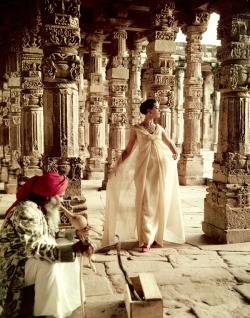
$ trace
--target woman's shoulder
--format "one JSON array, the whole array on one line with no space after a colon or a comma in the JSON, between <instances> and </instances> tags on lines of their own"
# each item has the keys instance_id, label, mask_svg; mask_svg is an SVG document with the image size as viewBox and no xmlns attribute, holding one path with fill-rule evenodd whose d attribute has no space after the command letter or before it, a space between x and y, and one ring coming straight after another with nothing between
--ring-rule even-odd
<instances>
[{"instance_id":1,"label":"woman's shoulder","mask_svg":"<svg viewBox=\"0 0 250 318\"><path fill-rule=\"evenodd\" d=\"M131 129L133 129L137 131L141 129L141 127L142 129L141 124L133 124L135 125L131 126Z\"/></svg>"},{"instance_id":2,"label":"woman's shoulder","mask_svg":"<svg viewBox=\"0 0 250 318\"><path fill-rule=\"evenodd\" d=\"M156 128L157 126L157 130L163 132L161 131L165 131L163 127L159 124L157 122Z\"/></svg>"},{"instance_id":3,"label":"woman's shoulder","mask_svg":"<svg viewBox=\"0 0 250 318\"><path fill-rule=\"evenodd\" d=\"M136 128L134 129L139 128L141 127L141 124L139 123L137 124L135 124L130 127L132 128Z\"/></svg>"}]
</instances>

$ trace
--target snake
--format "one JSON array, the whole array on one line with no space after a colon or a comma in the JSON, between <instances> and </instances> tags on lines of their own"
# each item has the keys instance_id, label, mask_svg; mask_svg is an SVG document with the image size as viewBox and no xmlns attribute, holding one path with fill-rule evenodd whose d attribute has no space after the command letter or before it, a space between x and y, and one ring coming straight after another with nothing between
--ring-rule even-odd
<instances>
[{"instance_id":1,"label":"snake","mask_svg":"<svg viewBox=\"0 0 250 318\"><path fill-rule=\"evenodd\" d=\"M119 266L124 276L126 283L127 281L128 287L129 289L131 294L135 300L140 301L144 301L138 294L136 291L130 278L122 263L121 256L120 251L121 253L121 243L118 235L114 235L117 237L118 241L116 244L117 255L118 261Z\"/></svg>"}]
</instances>

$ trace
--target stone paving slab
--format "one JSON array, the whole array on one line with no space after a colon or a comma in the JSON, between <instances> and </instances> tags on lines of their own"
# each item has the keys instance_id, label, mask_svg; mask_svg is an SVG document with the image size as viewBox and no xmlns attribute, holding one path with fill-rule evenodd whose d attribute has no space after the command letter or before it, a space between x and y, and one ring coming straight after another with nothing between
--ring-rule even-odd
<instances>
[{"instance_id":1,"label":"stone paving slab","mask_svg":"<svg viewBox=\"0 0 250 318\"><path fill-rule=\"evenodd\" d=\"M112 285L108 277L105 277L97 275L84 275L84 282L86 294L88 297L93 296L111 295L113 294L113 290Z\"/></svg>"},{"instance_id":2,"label":"stone paving slab","mask_svg":"<svg viewBox=\"0 0 250 318\"><path fill-rule=\"evenodd\" d=\"M249 307L245 305L242 305L232 310L229 309L227 305L214 306L212 307L205 304L196 304L191 310L194 314L193 318L194 317L201 318L217 318L221 317L226 318L249 318Z\"/></svg>"},{"instance_id":3,"label":"stone paving slab","mask_svg":"<svg viewBox=\"0 0 250 318\"><path fill-rule=\"evenodd\" d=\"M249 267L250 269L250 254L247 252L233 252L235 253L229 252L220 252L221 257L223 258L225 263L230 267Z\"/></svg>"},{"instance_id":4,"label":"stone paving slab","mask_svg":"<svg viewBox=\"0 0 250 318\"><path fill-rule=\"evenodd\" d=\"M167 261L162 261L156 260L158 261L152 261L152 258L150 261L146 261L141 259L139 260L135 260L128 262L130 261L124 260L123 265L127 272L131 274L132 275L135 273L145 272L145 273L149 272L153 272L162 271L166 269L172 268L171 264L166 260ZM110 262L106 263L106 267L107 275L118 274L122 271L120 269L117 261L113 262Z\"/></svg>"},{"instance_id":5,"label":"stone paving slab","mask_svg":"<svg viewBox=\"0 0 250 318\"><path fill-rule=\"evenodd\" d=\"M227 283L229 286L231 282L235 284L235 280L233 276L229 272L224 269L209 269L211 268L206 269L202 269L189 271L186 269L178 270L180 269L173 269L163 270L160 272L158 271L154 273L155 278L157 283L159 287L166 285L172 286L179 285L186 285L190 283L190 282L195 283L204 284L209 282L210 289L216 288L217 284ZM119 293L124 293L125 282L124 278L122 274L116 275L111 275L110 279L115 287L115 290ZM138 273L130 273L129 277L133 277L138 275Z\"/></svg>"},{"instance_id":6,"label":"stone paving slab","mask_svg":"<svg viewBox=\"0 0 250 318\"><path fill-rule=\"evenodd\" d=\"M239 285L235 286L235 290L239 292L247 301L249 304L250 302L250 284L241 284L243 285ZM250 314L250 311L249 312Z\"/></svg>"},{"instance_id":7,"label":"stone paving slab","mask_svg":"<svg viewBox=\"0 0 250 318\"><path fill-rule=\"evenodd\" d=\"M6 211L13 203L16 199L16 195L14 194L0 194L0 218L3 218Z\"/></svg>"},{"instance_id":8,"label":"stone paving slab","mask_svg":"<svg viewBox=\"0 0 250 318\"><path fill-rule=\"evenodd\" d=\"M237 281L237 282L242 283L250 283L250 270L248 266L247 268L241 267L231 268L233 267L229 268L228 267L228 271L234 276Z\"/></svg>"},{"instance_id":9,"label":"stone paving slab","mask_svg":"<svg viewBox=\"0 0 250 318\"><path fill-rule=\"evenodd\" d=\"M188 282L197 283L208 283L212 285L215 285L222 282L227 282L231 283L232 282L236 283L236 279L235 279L234 275L224 268L206 268L178 268L165 270L162 272L155 272L155 277L158 284L162 286L164 285L168 285L187 284Z\"/></svg>"},{"instance_id":10,"label":"stone paving slab","mask_svg":"<svg viewBox=\"0 0 250 318\"><path fill-rule=\"evenodd\" d=\"M164 301L164 308L173 309L178 308L182 308L186 310L192 310L195 306L205 304L211 309L216 308L222 307L224 311L225 306L229 311L233 311L242 306L248 304L243 301L239 295L230 285L224 284L217 285L215 288L209 284L188 283L183 285L166 285L160 288ZM222 310L221 313L216 317L228 317L223 314Z\"/></svg>"},{"instance_id":11,"label":"stone paving slab","mask_svg":"<svg viewBox=\"0 0 250 318\"><path fill-rule=\"evenodd\" d=\"M113 294L115 295L101 296L96 296L88 297L88 299L85 306L86 313L86 317L89 318L128 318L127 314L124 301L124 295L122 294ZM71 316L73 318L77 318L79 317Z\"/></svg>"},{"instance_id":12,"label":"stone paving slab","mask_svg":"<svg viewBox=\"0 0 250 318\"><path fill-rule=\"evenodd\" d=\"M190 268L199 267L208 267L206 266L213 267L227 267L222 258L216 253L212 254L200 254L202 255L195 254L177 255L179 256L174 255L170 255L169 258L170 262L173 267L192 267Z\"/></svg>"}]
</instances>

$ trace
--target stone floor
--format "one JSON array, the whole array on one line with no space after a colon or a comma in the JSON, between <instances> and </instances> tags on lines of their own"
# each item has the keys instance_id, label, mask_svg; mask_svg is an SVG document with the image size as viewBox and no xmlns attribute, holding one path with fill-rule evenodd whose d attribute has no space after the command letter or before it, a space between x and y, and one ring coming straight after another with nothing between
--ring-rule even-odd
<instances>
[{"instance_id":1,"label":"stone floor","mask_svg":"<svg viewBox=\"0 0 250 318\"><path fill-rule=\"evenodd\" d=\"M163 298L164 317L183 318L250 318L250 243L245 243L229 245L220 245L205 236L200 228L203 217L204 198L206 194L206 186L186 186L181 188L181 193L186 239L186 243L182 245L166 243L163 248L155 247L145 254L139 252L136 244L122 245L122 259L124 267L131 277L143 272L153 272ZM118 265L116 249L108 251L102 250L95 255L96 275L89 267L86 259L84 269L84 276L87 298L85 309L87 318L126 318L127 314L124 302L124 278ZM87 181L85 185L85 192L88 204L89 223L95 226L97 230L101 231L104 218L105 191L98 192L99 183L95 181ZM70 318L82 318L80 308ZM100 237L93 235L92 239L100 245Z\"/></svg>"},{"instance_id":2,"label":"stone floor","mask_svg":"<svg viewBox=\"0 0 250 318\"><path fill-rule=\"evenodd\" d=\"M150 249L148 253L142 254L135 243L122 245L122 262L130 277L138 276L139 273L153 273L163 298L163 317L184 318L250 318L250 243L246 243L227 245L220 245L205 236L201 229L201 223L203 219L204 199L206 192L206 186L181 186L181 196L186 238L186 243L182 245L173 244L166 242L163 248L156 246ZM97 272L93 272L84 258L84 280L86 291L86 299L85 310L87 318L128 318L124 301L124 291L125 281L122 273L118 265L116 249L100 249L95 256L95 265ZM102 181L92 180L85 180L83 184L85 196L87 200L89 223L94 226L97 231L102 232L104 218L105 198L106 191L98 191ZM0 195L0 215L14 200L14 195ZM93 232L91 238L100 248L101 236ZM71 318L82 318L81 307L72 314ZM211 177L210 165L206 164L204 176Z\"/></svg>"}]
</instances>

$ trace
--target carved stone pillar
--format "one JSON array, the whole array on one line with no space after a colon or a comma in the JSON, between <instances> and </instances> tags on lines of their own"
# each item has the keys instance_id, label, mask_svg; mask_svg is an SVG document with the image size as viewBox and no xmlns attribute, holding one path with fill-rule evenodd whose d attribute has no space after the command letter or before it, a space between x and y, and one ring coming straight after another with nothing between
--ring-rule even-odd
<instances>
[{"instance_id":1,"label":"carved stone pillar","mask_svg":"<svg viewBox=\"0 0 250 318\"><path fill-rule=\"evenodd\" d=\"M106 37L107 36L99 32L93 34L88 36L86 40L87 40L90 46L90 62L89 95L89 143L88 148L90 156L87 160L86 173L86 179L99 179L103 177L105 160L104 155L107 151L104 151L105 143L105 114L104 110L105 106L104 93L104 87L103 83L104 79L102 75L102 50L103 42Z\"/></svg>"},{"instance_id":2,"label":"carved stone pillar","mask_svg":"<svg viewBox=\"0 0 250 318\"><path fill-rule=\"evenodd\" d=\"M184 123L183 118L183 107L184 99L183 101L184 89L184 80L185 70L183 66L181 65L176 67L176 85L177 83L176 92L176 115L177 119L176 126L177 124L176 135L176 139L175 137L176 145L179 149L180 148L183 142L183 127Z\"/></svg>"},{"instance_id":3,"label":"carved stone pillar","mask_svg":"<svg viewBox=\"0 0 250 318\"><path fill-rule=\"evenodd\" d=\"M213 73L214 83L213 102L213 137L211 146L211 150L215 152L217 151L218 139L218 135L219 119L220 101L220 92L215 90L216 84L216 80L217 80L215 75L217 68L217 62L216 65L212 67Z\"/></svg>"},{"instance_id":4,"label":"carved stone pillar","mask_svg":"<svg viewBox=\"0 0 250 318\"><path fill-rule=\"evenodd\" d=\"M0 148L1 168L0 181L3 182L7 182L8 178L8 166L9 158L7 161L6 156L8 155L9 151L9 133L10 117L8 101L10 97L11 96L6 96L6 89L7 84L5 83L3 84L3 88L1 91L0 114Z\"/></svg>"},{"instance_id":5,"label":"carved stone pillar","mask_svg":"<svg viewBox=\"0 0 250 318\"><path fill-rule=\"evenodd\" d=\"M202 227L205 234L214 238L223 243L237 243L250 241L250 114L249 71L250 65L249 61L250 19L250 10L248 0L244 1L233 1L227 2L222 5L217 4L220 15L220 19L218 29L218 37L221 41L222 45L218 48L217 56L221 64L217 72L217 85L216 89L221 92L220 113L219 120L219 137L217 153L215 154L213 166L213 180L209 183L208 192L205 200L204 219Z\"/></svg>"},{"instance_id":6,"label":"carved stone pillar","mask_svg":"<svg viewBox=\"0 0 250 318\"><path fill-rule=\"evenodd\" d=\"M1 177L4 182L4 189L6 193L13 194L17 192L18 186L18 176L20 172L21 139L20 136L21 114L20 101L20 62L19 64L20 57L19 32L12 35L10 50L8 54L7 65L6 82L4 94L4 98L6 102L5 115L3 118L3 122L5 126L4 137L6 143L4 147L4 158L2 161L2 170Z\"/></svg>"},{"instance_id":7,"label":"carved stone pillar","mask_svg":"<svg viewBox=\"0 0 250 318\"><path fill-rule=\"evenodd\" d=\"M202 100L203 90L202 86L203 82L201 70L202 54L202 49L201 40L202 34L206 31L209 18L209 14L206 12L199 12L194 13L195 17L192 25L188 25L183 31L187 35L186 42L187 40L186 49L186 70L184 82L185 90L185 95L184 107L185 111L184 118L184 141L182 147L182 152L181 157L178 163L179 182L183 185L195 185L204 184L203 171L203 159L200 153L200 125L202 106Z\"/></svg>"},{"instance_id":8,"label":"carved stone pillar","mask_svg":"<svg viewBox=\"0 0 250 318\"><path fill-rule=\"evenodd\" d=\"M174 18L173 14L175 7L175 1L154 1L152 4L152 12L153 16L152 31L148 37L149 44L147 46L147 55L151 65L151 73L149 76L149 81L150 91L147 96L159 100L161 112L160 123L167 131L170 136L171 134L171 112L173 112L174 106L174 96L175 76L172 74L175 67L175 62L172 55L176 50L176 45L175 41L177 29L174 25Z\"/></svg>"},{"instance_id":9,"label":"carved stone pillar","mask_svg":"<svg viewBox=\"0 0 250 318\"><path fill-rule=\"evenodd\" d=\"M211 105L211 94L213 93L214 89L214 81L212 72L211 71L209 72L203 72L204 76L203 95L203 101L202 122L202 127L201 134L202 132L201 141L201 147L205 149L210 149L211 145L211 141L210 136L211 136L210 131L210 127Z\"/></svg>"},{"instance_id":10,"label":"carved stone pillar","mask_svg":"<svg viewBox=\"0 0 250 318\"><path fill-rule=\"evenodd\" d=\"M79 49L80 65L81 65L80 70L79 91L79 96L78 94L79 102L79 119L78 132L79 152L79 156L82 160L82 178L85 179L86 177L85 173L86 162L87 158L89 155L87 148L87 142L85 138L87 121L85 116L86 104L86 100L87 88L86 81L84 78L84 57L83 50Z\"/></svg>"},{"instance_id":11,"label":"carved stone pillar","mask_svg":"<svg viewBox=\"0 0 250 318\"><path fill-rule=\"evenodd\" d=\"M128 68L128 59L126 55L126 47L127 31L120 29L114 31L113 38L113 47L116 53L111 61L110 67L107 72L107 78L109 81L110 90L109 123L109 139L108 158L108 162L105 167L105 178L102 184L102 188L106 190L106 187L109 171L113 168L116 161L125 148L126 142L125 134L126 136L125 128L127 121L127 98L126 94L128 90L129 69Z\"/></svg>"},{"instance_id":12,"label":"carved stone pillar","mask_svg":"<svg viewBox=\"0 0 250 318\"><path fill-rule=\"evenodd\" d=\"M10 105L10 124L9 128L10 138L10 160L8 164L8 179L5 185L4 189L6 193L11 194L15 194L18 189L18 177L20 173L21 141L20 134L21 120L20 97L20 72L18 72L9 79L9 85L11 94Z\"/></svg>"},{"instance_id":13,"label":"carved stone pillar","mask_svg":"<svg viewBox=\"0 0 250 318\"><path fill-rule=\"evenodd\" d=\"M134 45L134 49L130 53L131 64L129 82L129 100L130 110L128 116L129 114L129 124L132 125L138 124L140 121L140 112L139 108L142 101L141 84L141 76L142 60L141 55L142 47L140 43L135 43Z\"/></svg>"},{"instance_id":14,"label":"carved stone pillar","mask_svg":"<svg viewBox=\"0 0 250 318\"><path fill-rule=\"evenodd\" d=\"M79 206L84 201L81 187L82 161L79 155L78 129L79 121L78 90L77 83L80 77L80 59L78 55L78 49L81 41L79 25L80 7L80 0L68 0L70 1L59 0L56 2L52 0L48 0L44 2L43 12L43 38L44 58L42 63L42 67L44 78L44 165L43 167L45 171L53 170L68 176L69 180L69 185L64 198L76 198L76 204L71 199L71 204ZM86 208L83 203L82 209Z\"/></svg>"},{"instance_id":15,"label":"carved stone pillar","mask_svg":"<svg viewBox=\"0 0 250 318\"><path fill-rule=\"evenodd\" d=\"M35 175L42 175L42 156L44 149L44 142L43 135L44 131L43 126L43 92L42 73L41 68L43 52L41 45L41 11L37 4L37 1L34 1L26 14L33 19L25 27L23 36L22 47L21 76L22 83L21 102L22 115L21 128L21 137L22 151L21 166L22 164L20 183L24 182L29 178Z\"/></svg>"}]
</instances>

